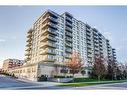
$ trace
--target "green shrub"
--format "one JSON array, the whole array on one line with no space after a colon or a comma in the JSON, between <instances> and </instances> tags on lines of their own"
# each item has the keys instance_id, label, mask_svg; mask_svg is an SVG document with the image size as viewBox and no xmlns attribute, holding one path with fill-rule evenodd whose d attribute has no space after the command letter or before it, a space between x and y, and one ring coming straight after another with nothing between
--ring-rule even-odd
<instances>
[{"instance_id":1,"label":"green shrub","mask_svg":"<svg viewBox=\"0 0 127 95\"><path fill-rule=\"evenodd\" d=\"M84 78L74 78L74 82L88 82L97 81L97 79Z\"/></svg>"},{"instance_id":2,"label":"green shrub","mask_svg":"<svg viewBox=\"0 0 127 95\"><path fill-rule=\"evenodd\" d=\"M42 76L38 77L38 81L47 81L47 75L40 75Z\"/></svg>"},{"instance_id":3,"label":"green shrub","mask_svg":"<svg viewBox=\"0 0 127 95\"><path fill-rule=\"evenodd\" d=\"M54 78L65 78L65 76L54 76Z\"/></svg>"},{"instance_id":4,"label":"green shrub","mask_svg":"<svg viewBox=\"0 0 127 95\"><path fill-rule=\"evenodd\" d=\"M74 76L54 76L54 78L72 78Z\"/></svg>"}]
</instances>

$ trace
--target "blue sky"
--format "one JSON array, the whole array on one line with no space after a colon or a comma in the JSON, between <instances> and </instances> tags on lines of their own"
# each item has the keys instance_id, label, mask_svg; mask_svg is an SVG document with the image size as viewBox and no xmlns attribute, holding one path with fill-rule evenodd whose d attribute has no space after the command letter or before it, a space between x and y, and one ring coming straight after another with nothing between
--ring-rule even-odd
<instances>
[{"instance_id":1,"label":"blue sky","mask_svg":"<svg viewBox=\"0 0 127 95\"><path fill-rule=\"evenodd\" d=\"M110 40L111 45L115 48L116 48L117 53L117 57L118 61L123 62L127 61L127 36L126 38L127 30L127 6L0 6L0 66L2 66L2 63L4 59L9 58L13 58L24 59L25 48L26 42L26 34L27 30L31 27L33 23L45 10L49 9L61 14L66 11L71 13L74 17L84 22L86 22L92 26L97 28L104 36Z\"/></svg>"}]
</instances>

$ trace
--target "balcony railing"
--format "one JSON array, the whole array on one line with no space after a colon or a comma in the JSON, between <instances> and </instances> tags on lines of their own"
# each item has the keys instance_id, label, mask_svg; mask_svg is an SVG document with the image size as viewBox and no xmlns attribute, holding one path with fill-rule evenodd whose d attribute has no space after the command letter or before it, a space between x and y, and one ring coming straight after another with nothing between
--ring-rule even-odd
<instances>
[{"instance_id":1,"label":"balcony railing","mask_svg":"<svg viewBox=\"0 0 127 95\"><path fill-rule=\"evenodd\" d=\"M42 44L40 48L44 48L49 47L56 48L56 44L54 43L46 42Z\"/></svg>"},{"instance_id":2,"label":"balcony railing","mask_svg":"<svg viewBox=\"0 0 127 95\"><path fill-rule=\"evenodd\" d=\"M72 29L66 26L65 28L68 32L72 32Z\"/></svg>"},{"instance_id":3,"label":"balcony railing","mask_svg":"<svg viewBox=\"0 0 127 95\"><path fill-rule=\"evenodd\" d=\"M72 47L72 44L66 43L65 45L69 47Z\"/></svg>"},{"instance_id":4,"label":"balcony railing","mask_svg":"<svg viewBox=\"0 0 127 95\"><path fill-rule=\"evenodd\" d=\"M44 35L48 33L55 35L57 35L57 34L56 30L49 28L47 30L46 28L43 32L42 30L42 35Z\"/></svg>"},{"instance_id":5,"label":"balcony railing","mask_svg":"<svg viewBox=\"0 0 127 95\"><path fill-rule=\"evenodd\" d=\"M29 42L26 46L29 47L33 44Z\"/></svg>"},{"instance_id":6,"label":"balcony railing","mask_svg":"<svg viewBox=\"0 0 127 95\"><path fill-rule=\"evenodd\" d=\"M56 24L55 24L51 22L45 22L47 23L43 24L42 28L43 26L43 28L47 26L49 26L55 29L57 29L57 28Z\"/></svg>"},{"instance_id":7,"label":"balcony railing","mask_svg":"<svg viewBox=\"0 0 127 95\"><path fill-rule=\"evenodd\" d=\"M66 31L65 34L70 37L72 37L72 33Z\"/></svg>"},{"instance_id":8,"label":"balcony railing","mask_svg":"<svg viewBox=\"0 0 127 95\"><path fill-rule=\"evenodd\" d=\"M27 38L31 38L32 36L32 34L28 34L27 37Z\"/></svg>"},{"instance_id":9,"label":"balcony railing","mask_svg":"<svg viewBox=\"0 0 127 95\"><path fill-rule=\"evenodd\" d=\"M72 42L72 39L71 38L67 38L66 36L66 41Z\"/></svg>"},{"instance_id":10,"label":"balcony railing","mask_svg":"<svg viewBox=\"0 0 127 95\"><path fill-rule=\"evenodd\" d=\"M30 53L25 53L25 56L30 56L32 54Z\"/></svg>"},{"instance_id":11,"label":"balcony railing","mask_svg":"<svg viewBox=\"0 0 127 95\"><path fill-rule=\"evenodd\" d=\"M49 54L54 55L56 54L55 50L46 49L46 50L40 52L41 55Z\"/></svg>"},{"instance_id":12,"label":"balcony railing","mask_svg":"<svg viewBox=\"0 0 127 95\"><path fill-rule=\"evenodd\" d=\"M42 59L42 61L47 62L55 62L57 60L55 58L51 58L45 57L46 58Z\"/></svg>"},{"instance_id":13,"label":"balcony railing","mask_svg":"<svg viewBox=\"0 0 127 95\"><path fill-rule=\"evenodd\" d=\"M54 22L57 23L59 21L55 18L50 16L46 16L48 17L44 18L42 22L44 22L49 19Z\"/></svg>"},{"instance_id":14,"label":"balcony railing","mask_svg":"<svg viewBox=\"0 0 127 95\"><path fill-rule=\"evenodd\" d=\"M86 28L86 31L90 33L91 33L91 30L88 28Z\"/></svg>"},{"instance_id":15,"label":"balcony railing","mask_svg":"<svg viewBox=\"0 0 127 95\"><path fill-rule=\"evenodd\" d=\"M71 53L72 53L72 49L65 49L66 52Z\"/></svg>"},{"instance_id":16,"label":"balcony railing","mask_svg":"<svg viewBox=\"0 0 127 95\"><path fill-rule=\"evenodd\" d=\"M32 40L32 38L29 38L29 40L28 38L26 42L31 42Z\"/></svg>"},{"instance_id":17,"label":"balcony railing","mask_svg":"<svg viewBox=\"0 0 127 95\"><path fill-rule=\"evenodd\" d=\"M70 27L72 27L72 24L68 22L66 22L66 25Z\"/></svg>"},{"instance_id":18,"label":"balcony railing","mask_svg":"<svg viewBox=\"0 0 127 95\"><path fill-rule=\"evenodd\" d=\"M71 59L71 55L66 54L65 57L65 58L70 59Z\"/></svg>"},{"instance_id":19,"label":"balcony railing","mask_svg":"<svg viewBox=\"0 0 127 95\"><path fill-rule=\"evenodd\" d=\"M72 19L68 17L66 17L66 21L67 20L71 22L72 22Z\"/></svg>"},{"instance_id":20,"label":"balcony railing","mask_svg":"<svg viewBox=\"0 0 127 95\"><path fill-rule=\"evenodd\" d=\"M48 41L46 40L50 40L56 42L57 41L56 38L53 37L48 35L49 36L43 36L41 40L43 42Z\"/></svg>"}]
</instances>

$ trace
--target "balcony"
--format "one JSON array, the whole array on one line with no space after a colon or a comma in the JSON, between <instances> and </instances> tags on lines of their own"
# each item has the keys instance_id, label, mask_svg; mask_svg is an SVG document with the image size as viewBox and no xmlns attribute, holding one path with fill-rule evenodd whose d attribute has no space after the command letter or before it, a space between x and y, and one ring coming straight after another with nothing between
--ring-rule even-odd
<instances>
[{"instance_id":1,"label":"balcony","mask_svg":"<svg viewBox=\"0 0 127 95\"><path fill-rule=\"evenodd\" d=\"M30 51L31 49L32 48L28 48L24 51Z\"/></svg>"},{"instance_id":2,"label":"balcony","mask_svg":"<svg viewBox=\"0 0 127 95\"><path fill-rule=\"evenodd\" d=\"M92 50L92 48L91 47L87 47L87 50Z\"/></svg>"},{"instance_id":3,"label":"balcony","mask_svg":"<svg viewBox=\"0 0 127 95\"><path fill-rule=\"evenodd\" d=\"M67 38L67 36L65 40L72 43L72 39L71 38Z\"/></svg>"},{"instance_id":4,"label":"balcony","mask_svg":"<svg viewBox=\"0 0 127 95\"><path fill-rule=\"evenodd\" d=\"M26 42L31 42L32 40L30 37L29 40L28 38Z\"/></svg>"},{"instance_id":5,"label":"balcony","mask_svg":"<svg viewBox=\"0 0 127 95\"><path fill-rule=\"evenodd\" d=\"M70 27L71 28L72 28L72 24L68 22L66 22L66 26Z\"/></svg>"},{"instance_id":6,"label":"balcony","mask_svg":"<svg viewBox=\"0 0 127 95\"><path fill-rule=\"evenodd\" d=\"M50 20L51 22L56 23L58 22L57 18L52 17L50 16L46 16L48 17L44 18L42 22L45 22L46 20Z\"/></svg>"},{"instance_id":7,"label":"balcony","mask_svg":"<svg viewBox=\"0 0 127 95\"><path fill-rule=\"evenodd\" d=\"M25 60L26 61L30 61L32 59L30 57L26 57Z\"/></svg>"},{"instance_id":8,"label":"balcony","mask_svg":"<svg viewBox=\"0 0 127 95\"><path fill-rule=\"evenodd\" d=\"M92 33L91 32L90 28L86 28L86 32Z\"/></svg>"},{"instance_id":9,"label":"balcony","mask_svg":"<svg viewBox=\"0 0 127 95\"><path fill-rule=\"evenodd\" d=\"M45 25L44 23L42 27L45 28L46 26L50 26L48 27L55 29L56 31L57 27L56 25L58 24L55 24L49 21L50 22L46 22Z\"/></svg>"},{"instance_id":10,"label":"balcony","mask_svg":"<svg viewBox=\"0 0 127 95\"><path fill-rule=\"evenodd\" d=\"M32 36L32 34L28 34L27 37L27 38L31 38Z\"/></svg>"},{"instance_id":11,"label":"balcony","mask_svg":"<svg viewBox=\"0 0 127 95\"><path fill-rule=\"evenodd\" d=\"M55 42L57 41L56 38L48 35L47 36L43 36L41 40L41 42L44 42L49 40Z\"/></svg>"},{"instance_id":12,"label":"balcony","mask_svg":"<svg viewBox=\"0 0 127 95\"><path fill-rule=\"evenodd\" d=\"M40 55L48 55L46 54L56 55L56 54L55 50L46 49L46 50L40 52Z\"/></svg>"},{"instance_id":13,"label":"balcony","mask_svg":"<svg viewBox=\"0 0 127 95\"><path fill-rule=\"evenodd\" d=\"M100 48L104 47L102 45L102 44L99 43Z\"/></svg>"},{"instance_id":14,"label":"balcony","mask_svg":"<svg viewBox=\"0 0 127 95\"><path fill-rule=\"evenodd\" d=\"M94 45L94 49L97 50L99 50L99 46L98 45Z\"/></svg>"},{"instance_id":15,"label":"balcony","mask_svg":"<svg viewBox=\"0 0 127 95\"><path fill-rule=\"evenodd\" d=\"M67 12L65 12L66 17L68 17L72 19L73 16L69 13Z\"/></svg>"},{"instance_id":16,"label":"balcony","mask_svg":"<svg viewBox=\"0 0 127 95\"><path fill-rule=\"evenodd\" d=\"M101 47L100 50L101 51L103 52L103 49Z\"/></svg>"},{"instance_id":17,"label":"balcony","mask_svg":"<svg viewBox=\"0 0 127 95\"><path fill-rule=\"evenodd\" d=\"M67 47L71 47L72 49L72 44L67 43L65 44Z\"/></svg>"},{"instance_id":18,"label":"balcony","mask_svg":"<svg viewBox=\"0 0 127 95\"><path fill-rule=\"evenodd\" d=\"M45 57L45 58L41 60L44 62L55 62L57 60L55 58L51 58Z\"/></svg>"},{"instance_id":19,"label":"balcony","mask_svg":"<svg viewBox=\"0 0 127 95\"><path fill-rule=\"evenodd\" d=\"M95 40L94 38L94 43L97 44L99 44L98 40Z\"/></svg>"},{"instance_id":20,"label":"balcony","mask_svg":"<svg viewBox=\"0 0 127 95\"><path fill-rule=\"evenodd\" d=\"M67 31L72 33L72 29L71 28L66 26L65 28Z\"/></svg>"},{"instance_id":21,"label":"balcony","mask_svg":"<svg viewBox=\"0 0 127 95\"><path fill-rule=\"evenodd\" d=\"M102 39L100 36L99 38L100 42Z\"/></svg>"},{"instance_id":22,"label":"balcony","mask_svg":"<svg viewBox=\"0 0 127 95\"><path fill-rule=\"evenodd\" d=\"M87 54L90 56L92 53L92 51L88 50L87 49Z\"/></svg>"},{"instance_id":23,"label":"balcony","mask_svg":"<svg viewBox=\"0 0 127 95\"><path fill-rule=\"evenodd\" d=\"M107 48L110 48L109 44L108 46L107 44Z\"/></svg>"},{"instance_id":24,"label":"balcony","mask_svg":"<svg viewBox=\"0 0 127 95\"><path fill-rule=\"evenodd\" d=\"M67 36L72 37L72 33L66 31L65 34Z\"/></svg>"},{"instance_id":25,"label":"balcony","mask_svg":"<svg viewBox=\"0 0 127 95\"><path fill-rule=\"evenodd\" d=\"M92 58L93 56L91 52L87 55L88 58Z\"/></svg>"},{"instance_id":26,"label":"balcony","mask_svg":"<svg viewBox=\"0 0 127 95\"><path fill-rule=\"evenodd\" d=\"M87 52L92 53L92 50L87 49Z\"/></svg>"},{"instance_id":27,"label":"balcony","mask_svg":"<svg viewBox=\"0 0 127 95\"><path fill-rule=\"evenodd\" d=\"M70 59L71 59L71 55L70 54L66 54L65 57L65 58Z\"/></svg>"},{"instance_id":28,"label":"balcony","mask_svg":"<svg viewBox=\"0 0 127 95\"><path fill-rule=\"evenodd\" d=\"M32 34L33 30L34 29L30 29L27 33L28 35Z\"/></svg>"},{"instance_id":29,"label":"balcony","mask_svg":"<svg viewBox=\"0 0 127 95\"><path fill-rule=\"evenodd\" d=\"M92 33L96 36L98 36L98 32L93 31L95 32Z\"/></svg>"},{"instance_id":30,"label":"balcony","mask_svg":"<svg viewBox=\"0 0 127 95\"><path fill-rule=\"evenodd\" d=\"M72 22L72 19L66 16L66 18L65 19L70 22Z\"/></svg>"},{"instance_id":31,"label":"balcony","mask_svg":"<svg viewBox=\"0 0 127 95\"><path fill-rule=\"evenodd\" d=\"M90 45L91 45L91 41L87 40L87 44Z\"/></svg>"},{"instance_id":32,"label":"balcony","mask_svg":"<svg viewBox=\"0 0 127 95\"><path fill-rule=\"evenodd\" d=\"M96 35L93 36L95 40L98 40L98 36L94 36Z\"/></svg>"},{"instance_id":33,"label":"balcony","mask_svg":"<svg viewBox=\"0 0 127 95\"><path fill-rule=\"evenodd\" d=\"M91 36L91 34L86 32L87 39L88 38L92 37Z\"/></svg>"},{"instance_id":34,"label":"balcony","mask_svg":"<svg viewBox=\"0 0 127 95\"><path fill-rule=\"evenodd\" d=\"M72 49L65 49L66 52L71 53L72 53Z\"/></svg>"},{"instance_id":35,"label":"balcony","mask_svg":"<svg viewBox=\"0 0 127 95\"><path fill-rule=\"evenodd\" d=\"M46 48L47 47L56 48L56 44L54 43L46 42L42 44L40 48Z\"/></svg>"},{"instance_id":36,"label":"balcony","mask_svg":"<svg viewBox=\"0 0 127 95\"><path fill-rule=\"evenodd\" d=\"M29 47L33 44L29 42L26 46Z\"/></svg>"},{"instance_id":37,"label":"balcony","mask_svg":"<svg viewBox=\"0 0 127 95\"><path fill-rule=\"evenodd\" d=\"M30 56L32 54L30 53L26 53L25 56Z\"/></svg>"},{"instance_id":38,"label":"balcony","mask_svg":"<svg viewBox=\"0 0 127 95\"><path fill-rule=\"evenodd\" d=\"M42 30L42 35L41 36L49 34L55 35L56 37L57 33L56 30L49 28L47 30L46 28L43 32Z\"/></svg>"}]
</instances>

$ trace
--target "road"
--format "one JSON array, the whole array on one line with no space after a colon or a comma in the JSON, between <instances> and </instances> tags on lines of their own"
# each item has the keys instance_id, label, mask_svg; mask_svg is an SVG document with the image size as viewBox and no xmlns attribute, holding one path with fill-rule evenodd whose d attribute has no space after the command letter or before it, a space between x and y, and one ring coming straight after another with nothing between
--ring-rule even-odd
<instances>
[{"instance_id":1,"label":"road","mask_svg":"<svg viewBox=\"0 0 127 95\"><path fill-rule=\"evenodd\" d=\"M40 89L54 86L59 84L60 83L48 82L34 82L26 80L16 79L12 78L2 75L0 75L0 90L5 90L3 89L7 90L5 89L10 90L18 90L22 89L20 90L31 89Z\"/></svg>"},{"instance_id":2,"label":"road","mask_svg":"<svg viewBox=\"0 0 127 95\"><path fill-rule=\"evenodd\" d=\"M40 89L45 90L60 90L58 89L63 90L97 90L95 89L99 90L103 89L101 90L127 90L127 82L121 83L108 84L104 84L93 86L76 87L63 87L55 86L61 83L47 82L36 82L26 81L22 81L18 79L14 79L6 76L0 75L0 90L7 90L5 89L10 90L42 90Z\"/></svg>"}]
</instances>

